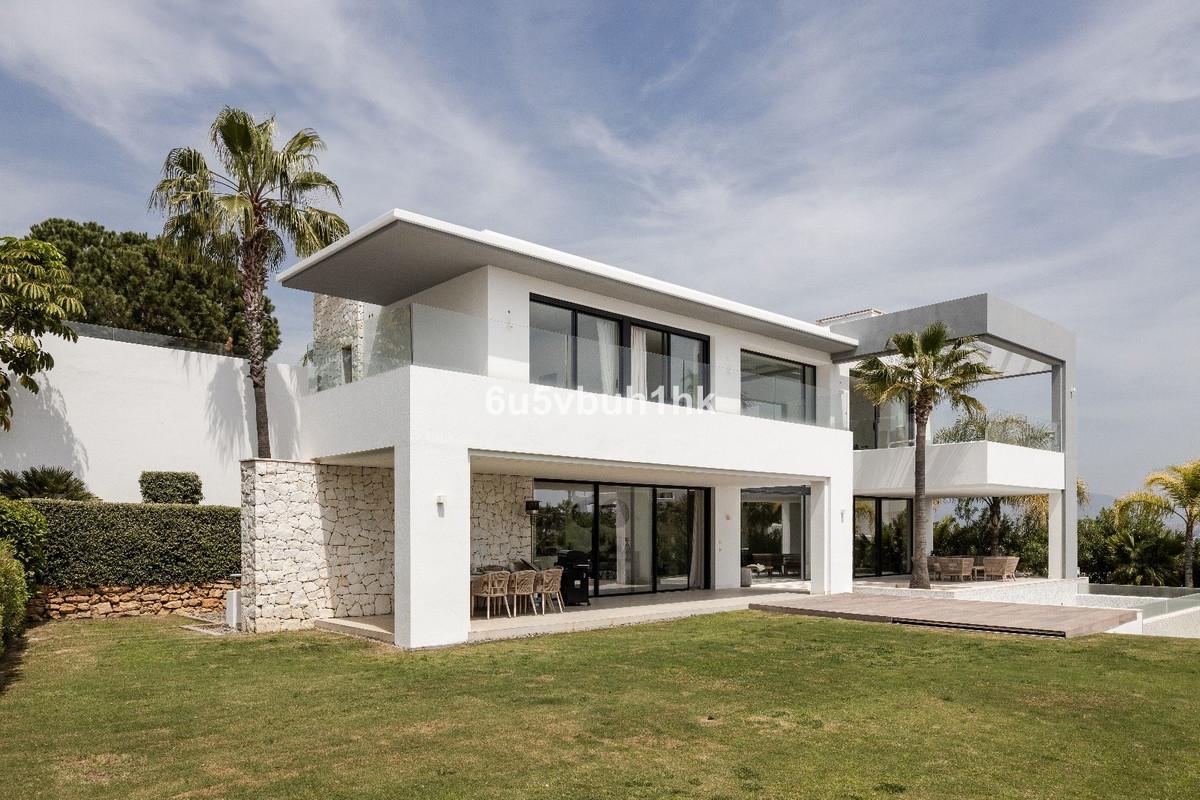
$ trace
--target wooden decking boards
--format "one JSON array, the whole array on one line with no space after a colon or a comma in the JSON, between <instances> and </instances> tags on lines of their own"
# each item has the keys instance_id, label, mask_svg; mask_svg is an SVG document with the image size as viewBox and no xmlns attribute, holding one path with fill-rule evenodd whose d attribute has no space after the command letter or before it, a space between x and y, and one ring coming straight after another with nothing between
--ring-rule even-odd
<instances>
[{"instance_id":1,"label":"wooden decking boards","mask_svg":"<svg viewBox=\"0 0 1200 800\"><path fill-rule=\"evenodd\" d=\"M1066 638L1107 631L1137 618L1136 611L1125 609L1092 608L983 601L952 600L851 594L820 596L794 596L750 604L752 610L911 625Z\"/></svg>"}]
</instances>

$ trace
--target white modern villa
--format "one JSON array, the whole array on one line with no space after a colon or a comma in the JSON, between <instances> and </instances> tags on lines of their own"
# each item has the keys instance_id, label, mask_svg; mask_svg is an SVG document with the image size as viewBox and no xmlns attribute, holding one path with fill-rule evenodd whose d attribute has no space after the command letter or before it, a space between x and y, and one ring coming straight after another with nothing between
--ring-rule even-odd
<instances>
[{"instance_id":1,"label":"white modern villa","mask_svg":"<svg viewBox=\"0 0 1200 800\"><path fill-rule=\"evenodd\" d=\"M314 293L314 341L305 370L286 372L271 388L294 426L287 460L242 461L243 548L242 625L251 632L307 627L322 619L390 616L395 645L418 648L467 641L472 628L471 574L492 565L549 565L566 553L587 565L581 591L587 599L738 588L749 562L767 579L802 584L811 594L851 593L857 581L907 573L911 565L912 425L907 408L874 408L851 389L854 362L884 351L889 335L943 319L955 335L974 335L1003 377L1049 374L1049 440L1030 447L980 440L933 445L929 454L928 492L937 497L1047 494L1049 501L1049 582L1068 582L1077 575L1075 515L1074 337L1070 332L991 296L980 295L893 313L859 312L815 325L520 240L395 210L287 270L279 278L285 286ZM743 530L746 506L770 502L779 512L759 541Z\"/></svg>"}]
</instances>

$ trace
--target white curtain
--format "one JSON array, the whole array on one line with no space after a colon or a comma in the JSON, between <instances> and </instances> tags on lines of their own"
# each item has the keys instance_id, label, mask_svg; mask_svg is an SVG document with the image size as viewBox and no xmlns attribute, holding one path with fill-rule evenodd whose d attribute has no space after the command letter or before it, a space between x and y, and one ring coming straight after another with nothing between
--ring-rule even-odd
<instances>
[{"instance_id":1,"label":"white curtain","mask_svg":"<svg viewBox=\"0 0 1200 800\"><path fill-rule=\"evenodd\" d=\"M647 376L646 363L647 359L646 346L646 330L633 325L631 329L631 371L630 382L631 394L645 398L647 394Z\"/></svg>"},{"instance_id":2,"label":"white curtain","mask_svg":"<svg viewBox=\"0 0 1200 800\"><path fill-rule=\"evenodd\" d=\"M597 318L597 331L599 343L600 375L602 391L609 394L619 394L619 335L616 321L607 319Z\"/></svg>"}]
</instances>

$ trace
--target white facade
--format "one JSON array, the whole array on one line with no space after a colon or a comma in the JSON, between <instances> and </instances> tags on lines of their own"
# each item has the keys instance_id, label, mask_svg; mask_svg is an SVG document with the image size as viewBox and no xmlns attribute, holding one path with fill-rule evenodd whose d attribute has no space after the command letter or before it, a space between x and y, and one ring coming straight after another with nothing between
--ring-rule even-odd
<instances>
[{"instance_id":1,"label":"white facade","mask_svg":"<svg viewBox=\"0 0 1200 800\"><path fill-rule=\"evenodd\" d=\"M473 231L404 212L393 212L284 273L287 285L346 300L317 302L317 364L307 368L272 367L268 391L275 463L251 460L253 415L244 363L237 359L92 339L55 348L57 364L39 398L17 396L17 423L0 456L0 467L58 464L75 469L104 500L136 500L138 473L149 468L199 471L208 502L243 503L243 618L253 631L303 627L320 618L394 613L395 643L409 648L465 642L470 624L470 569L515 558L525 545L525 506L539 480L702 490L704 531L691 533L689 587L732 588L741 582L743 490L773 498L786 508L787 550L800 549L814 593L847 592L854 588L854 496L911 497L912 448L854 451L849 416L849 365L858 340L813 325L488 232ZM625 349L631 328L652 326L706 343L702 408L629 396L634 367L623 367L617 395L541 385L531 379L531 302L543 301L621 321ZM1050 493L1052 514L1062 506L1063 454L983 441L930 447L929 490L942 495ZM742 372L746 353L803 367L808 394L803 419L794 422L757 416ZM1073 533L1051 527L1052 574L1072 575Z\"/></svg>"}]
</instances>

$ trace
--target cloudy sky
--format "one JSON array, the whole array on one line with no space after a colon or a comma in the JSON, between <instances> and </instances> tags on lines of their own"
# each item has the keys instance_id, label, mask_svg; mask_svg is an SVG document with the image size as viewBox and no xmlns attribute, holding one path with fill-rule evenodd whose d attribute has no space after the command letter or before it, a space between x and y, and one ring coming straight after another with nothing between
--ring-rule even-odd
<instances>
[{"instance_id":1,"label":"cloudy sky","mask_svg":"<svg viewBox=\"0 0 1200 800\"><path fill-rule=\"evenodd\" d=\"M283 132L312 125L329 143L321 165L343 187L345 216L353 228L394 206L515 235L802 318L871 306L892 310L986 290L1078 331L1080 352L1081 470L1099 494L1123 493L1158 465L1200 456L1200 263L1200 6L1195 3L790 4L746 3L337 3L284 3L1 3L6 32L0 51L0 232L20 234L48 215L92 219L114 228L156 230L162 222L145 211L147 195L170 146L203 143L211 119L223 103L277 116ZM273 287L286 335L281 358L299 357L310 321L309 296Z\"/></svg>"}]
</instances>

